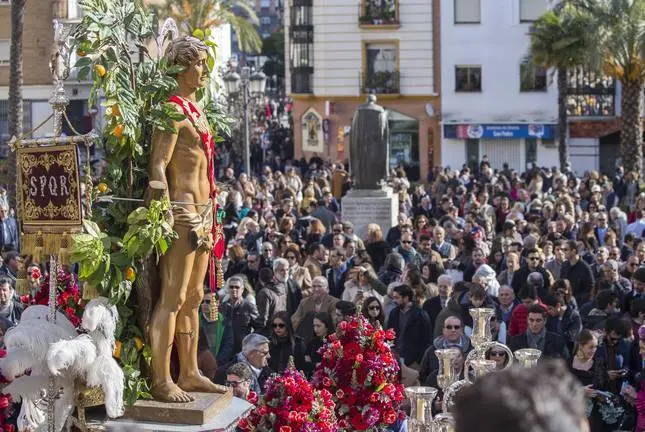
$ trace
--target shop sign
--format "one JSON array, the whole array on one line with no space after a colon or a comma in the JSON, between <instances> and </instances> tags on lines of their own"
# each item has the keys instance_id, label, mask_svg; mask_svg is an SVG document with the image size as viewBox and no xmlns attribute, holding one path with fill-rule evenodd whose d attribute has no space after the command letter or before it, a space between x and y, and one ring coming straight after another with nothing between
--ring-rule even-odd
<instances>
[{"instance_id":1,"label":"shop sign","mask_svg":"<svg viewBox=\"0 0 645 432\"><path fill-rule=\"evenodd\" d=\"M546 140L550 140L554 138L554 127L550 124L531 123L529 124L470 124L448 125L444 125L444 138L453 139L462 139L501 138L514 139L533 138Z\"/></svg>"}]
</instances>

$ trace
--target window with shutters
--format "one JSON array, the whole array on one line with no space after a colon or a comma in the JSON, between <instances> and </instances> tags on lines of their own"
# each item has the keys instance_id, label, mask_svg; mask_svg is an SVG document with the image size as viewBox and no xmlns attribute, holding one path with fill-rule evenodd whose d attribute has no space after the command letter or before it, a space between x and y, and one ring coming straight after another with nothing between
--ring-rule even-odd
<instances>
[{"instance_id":1,"label":"window with shutters","mask_svg":"<svg viewBox=\"0 0 645 432\"><path fill-rule=\"evenodd\" d=\"M481 23L481 7L480 0L454 0L454 22L457 24L466 24Z\"/></svg>"},{"instance_id":2,"label":"window with shutters","mask_svg":"<svg viewBox=\"0 0 645 432\"><path fill-rule=\"evenodd\" d=\"M520 0L520 22L531 22L535 21L543 14L547 11L547 5L546 0Z\"/></svg>"},{"instance_id":3,"label":"window with shutters","mask_svg":"<svg viewBox=\"0 0 645 432\"><path fill-rule=\"evenodd\" d=\"M314 40L313 11L312 0L294 0L290 7L290 27L289 31L290 37L290 55L291 89L292 93L312 93L313 89L313 69L314 59L313 44Z\"/></svg>"}]
</instances>

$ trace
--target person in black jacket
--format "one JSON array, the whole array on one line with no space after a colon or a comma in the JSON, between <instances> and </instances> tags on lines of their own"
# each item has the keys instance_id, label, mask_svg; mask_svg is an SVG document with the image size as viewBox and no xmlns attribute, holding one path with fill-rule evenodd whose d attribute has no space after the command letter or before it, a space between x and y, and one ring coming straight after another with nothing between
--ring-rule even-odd
<instances>
[{"instance_id":1,"label":"person in black jacket","mask_svg":"<svg viewBox=\"0 0 645 432\"><path fill-rule=\"evenodd\" d=\"M576 341L582 329L582 321L579 312L574 308L568 305L562 296L558 295L547 295L543 301L547 307L549 316L546 325L547 331L553 332L562 336L567 344L568 349L572 352Z\"/></svg>"},{"instance_id":2,"label":"person in black jacket","mask_svg":"<svg viewBox=\"0 0 645 432\"><path fill-rule=\"evenodd\" d=\"M416 305L412 288L407 285L400 285L393 288L391 296L398 307L390 313L388 321L388 328L392 328L396 333L396 337L394 343L394 349L399 355L407 366L420 365L424 353L430 343L432 332L432 324L429 317L426 312Z\"/></svg>"},{"instance_id":3,"label":"person in black jacket","mask_svg":"<svg viewBox=\"0 0 645 432\"><path fill-rule=\"evenodd\" d=\"M560 278L569 280L571 284L573 294L577 301L578 305L582 305L588 301L593 287L595 283L594 277L591 268L585 261L580 258L579 250L576 241L569 240L562 249L567 259L562 265Z\"/></svg>"},{"instance_id":4,"label":"person in black jacket","mask_svg":"<svg viewBox=\"0 0 645 432\"><path fill-rule=\"evenodd\" d=\"M281 374L289 366L289 357L294 356L295 366L297 370L305 370L307 365L305 361L306 349L303 339L295 335L288 312L282 311L274 314L271 320L271 325L272 329L269 348L270 352L270 357L268 360L268 366L276 373Z\"/></svg>"},{"instance_id":5,"label":"person in black jacket","mask_svg":"<svg viewBox=\"0 0 645 432\"><path fill-rule=\"evenodd\" d=\"M528 327L525 333L510 338L508 345L510 349L514 352L520 349L531 348L540 350L542 353L541 359L556 358L562 359L565 361L569 361L569 353L564 338L556 333L551 332L546 330L547 312L541 305L535 304L528 307Z\"/></svg>"},{"instance_id":6,"label":"person in black jacket","mask_svg":"<svg viewBox=\"0 0 645 432\"><path fill-rule=\"evenodd\" d=\"M517 295L522 287L527 281L528 278L531 273L541 273L543 281L543 286L538 289L538 295L541 299L548 293L550 285L550 278L546 269L544 269L540 263L540 253L535 249L529 249L526 253L526 264L522 265L519 270L514 273L511 285Z\"/></svg>"}]
</instances>

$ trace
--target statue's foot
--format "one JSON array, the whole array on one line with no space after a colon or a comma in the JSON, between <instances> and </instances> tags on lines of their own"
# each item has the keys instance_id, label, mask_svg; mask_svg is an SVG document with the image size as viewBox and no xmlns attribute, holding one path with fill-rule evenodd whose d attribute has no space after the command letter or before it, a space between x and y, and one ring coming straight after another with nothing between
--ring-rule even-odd
<instances>
[{"instance_id":1,"label":"statue's foot","mask_svg":"<svg viewBox=\"0 0 645 432\"><path fill-rule=\"evenodd\" d=\"M155 400L164 402L185 403L195 401L194 397L187 393L188 390L184 390L171 381L167 381L160 384L153 384L151 388L151 394Z\"/></svg>"},{"instance_id":2,"label":"statue's foot","mask_svg":"<svg viewBox=\"0 0 645 432\"><path fill-rule=\"evenodd\" d=\"M184 377L180 376L177 385L183 390L187 392L221 393L225 393L229 390L227 387L216 384L206 377L198 374L197 374Z\"/></svg>"}]
</instances>

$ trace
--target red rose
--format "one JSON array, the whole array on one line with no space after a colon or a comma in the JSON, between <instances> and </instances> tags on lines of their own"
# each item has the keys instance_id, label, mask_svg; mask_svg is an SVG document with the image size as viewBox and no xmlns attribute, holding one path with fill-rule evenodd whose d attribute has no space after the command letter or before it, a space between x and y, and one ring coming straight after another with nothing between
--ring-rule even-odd
<instances>
[{"instance_id":1,"label":"red rose","mask_svg":"<svg viewBox=\"0 0 645 432\"><path fill-rule=\"evenodd\" d=\"M4 431L7 432L15 432L15 428L13 424L6 424L8 425L4 425Z\"/></svg>"},{"instance_id":2,"label":"red rose","mask_svg":"<svg viewBox=\"0 0 645 432\"><path fill-rule=\"evenodd\" d=\"M383 389L383 391L387 396L392 397L394 394L396 390L396 388L393 384L389 383Z\"/></svg>"},{"instance_id":3,"label":"red rose","mask_svg":"<svg viewBox=\"0 0 645 432\"><path fill-rule=\"evenodd\" d=\"M281 426L279 430L279 432L291 432L292 430L293 429L289 426Z\"/></svg>"},{"instance_id":4,"label":"red rose","mask_svg":"<svg viewBox=\"0 0 645 432\"><path fill-rule=\"evenodd\" d=\"M258 403L258 394L252 391L251 390L247 396L247 401L252 404L255 405Z\"/></svg>"},{"instance_id":5,"label":"red rose","mask_svg":"<svg viewBox=\"0 0 645 432\"><path fill-rule=\"evenodd\" d=\"M330 378L326 377L324 377L322 381L324 387L330 387L332 386L333 382Z\"/></svg>"},{"instance_id":6,"label":"red rose","mask_svg":"<svg viewBox=\"0 0 645 432\"><path fill-rule=\"evenodd\" d=\"M349 324L349 328L353 330L358 328L358 320L352 320Z\"/></svg>"},{"instance_id":7,"label":"red rose","mask_svg":"<svg viewBox=\"0 0 645 432\"><path fill-rule=\"evenodd\" d=\"M336 340L337 340L336 334L334 333L333 333L329 335L328 334L327 339L328 341L332 342Z\"/></svg>"},{"instance_id":8,"label":"red rose","mask_svg":"<svg viewBox=\"0 0 645 432\"><path fill-rule=\"evenodd\" d=\"M345 331L347 329L348 325L346 321L341 321L339 324L339 328L343 331Z\"/></svg>"},{"instance_id":9,"label":"red rose","mask_svg":"<svg viewBox=\"0 0 645 432\"><path fill-rule=\"evenodd\" d=\"M238 421L238 426L242 431L246 431L250 430L249 424L246 418L243 418Z\"/></svg>"},{"instance_id":10,"label":"red rose","mask_svg":"<svg viewBox=\"0 0 645 432\"><path fill-rule=\"evenodd\" d=\"M39 268L37 267L33 267L31 270L31 278L36 279L40 279L41 275L41 272Z\"/></svg>"},{"instance_id":11,"label":"red rose","mask_svg":"<svg viewBox=\"0 0 645 432\"><path fill-rule=\"evenodd\" d=\"M388 340L394 340L396 335L395 331L392 329L387 329L385 333L385 338Z\"/></svg>"},{"instance_id":12,"label":"red rose","mask_svg":"<svg viewBox=\"0 0 645 432\"><path fill-rule=\"evenodd\" d=\"M351 342L351 343L345 345L344 350L344 358L353 360L354 359L355 359L357 355L361 353L361 348L359 344L355 342Z\"/></svg>"},{"instance_id":13,"label":"red rose","mask_svg":"<svg viewBox=\"0 0 645 432\"><path fill-rule=\"evenodd\" d=\"M2 395L0 397L0 409L2 409L6 408L10 405L9 398L8 396Z\"/></svg>"},{"instance_id":14,"label":"red rose","mask_svg":"<svg viewBox=\"0 0 645 432\"><path fill-rule=\"evenodd\" d=\"M396 411L390 410L383 416L385 424L392 424L396 421L397 417Z\"/></svg>"},{"instance_id":15,"label":"red rose","mask_svg":"<svg viewBox=\"0 0 645 432\"><path fill-rule=\"evenodd\" d=\"M363 355L361 354L357 354L355 358L355 361L359 363L361 363L363 360Z\"/></svg>"}]
</instances>

